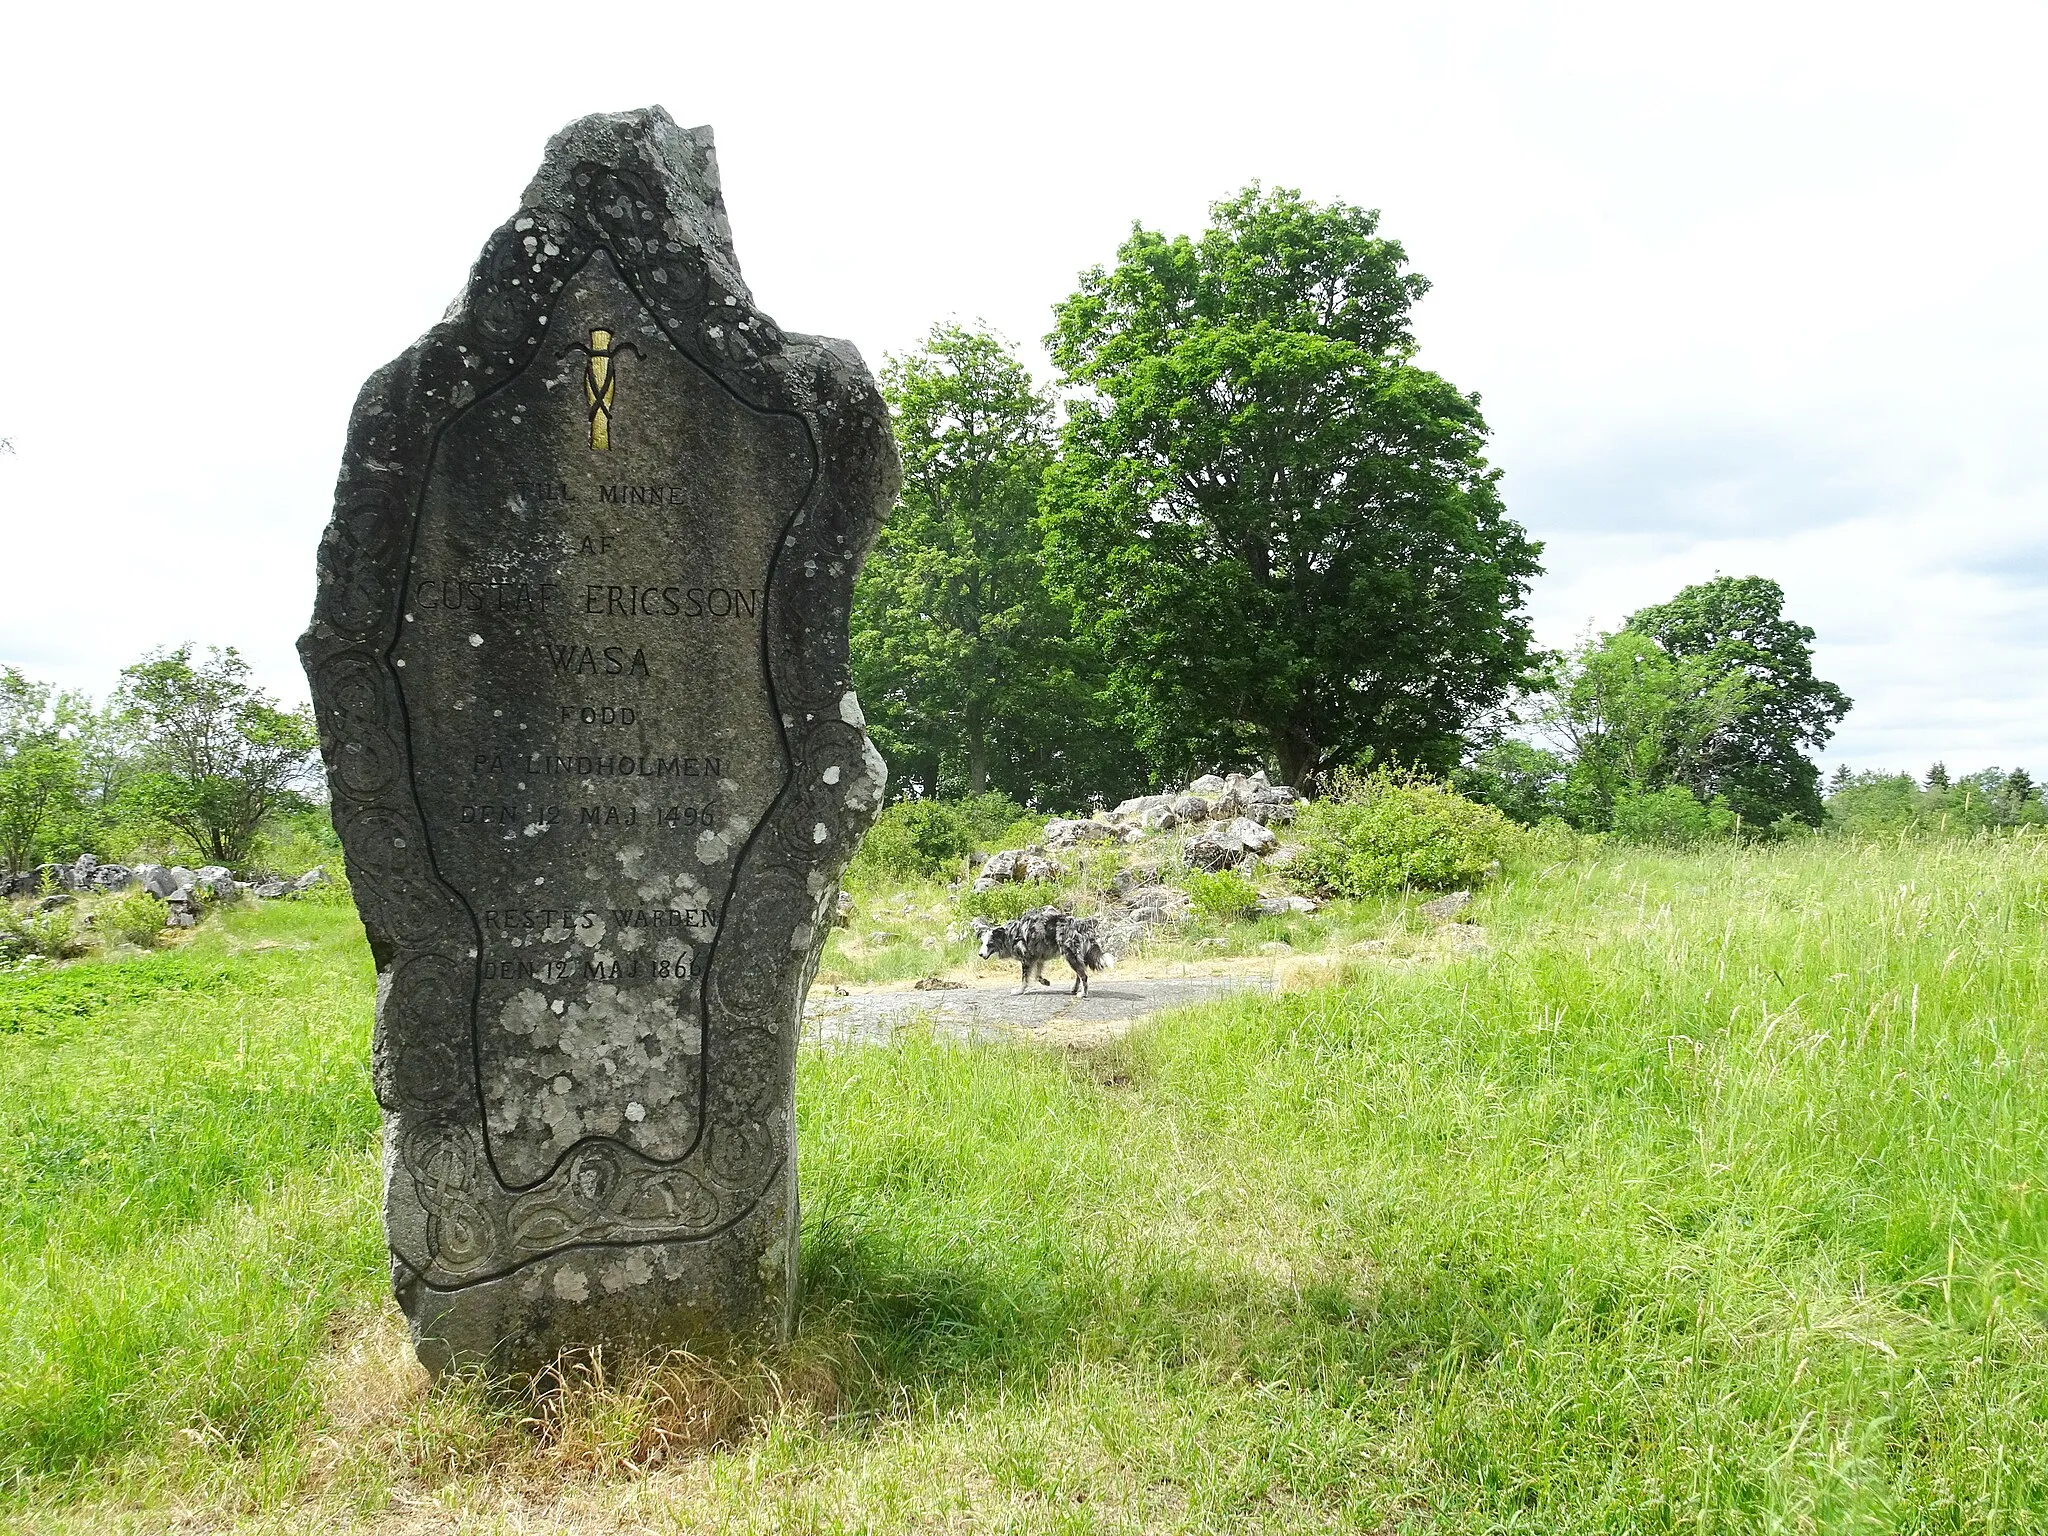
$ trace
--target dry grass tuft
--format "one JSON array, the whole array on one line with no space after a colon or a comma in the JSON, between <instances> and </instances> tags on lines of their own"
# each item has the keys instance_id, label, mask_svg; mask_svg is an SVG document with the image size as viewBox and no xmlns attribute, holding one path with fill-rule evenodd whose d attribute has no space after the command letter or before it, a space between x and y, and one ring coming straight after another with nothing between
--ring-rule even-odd
<instances>
[{"instance_id":1,"label":"dry grass tuft","mask_svg":"<svg viewBox=\"0 0 2048 1536\"><path fill-rule=\"evenodd\" d=\"M1336 956L1285 956L1276 963L1274 978L1274 992L1283 994L1309 991L1319 988L1342 985L1352 981L1361 967L1357 962Z\"/></svg>"},{"instance_id":2,"label":"dry grass tuft","mask_svg":"<svg viewBox=\"0 0 2048 1536\"><path fill-rule=\"evenodd\" d=\"M678 1351L625 1361L598 1351L566 1356L511 1390L491 1387L477 1376L454 1375L435 1382L417 1362L395 1305L340 1323L320 1370L322 1413L308 1449L303 1491L312 1496L384 1489L428 1493L458 1482L529 1493L557 1492L563 1484L635 1477L739 1445L769 1423L818 1424L840 1411L853 1352L815 1335L761 1355L719 1360Z\"/></svg>"},{"instance_id":3,"label":"dry grass tuft","mask_svg":"<svg viewBox=\"0 0 2048 1536\"><path fill-rule=\"evenodd\" d=\"M521 1424L528 1446L526 1461L550 1478L606 1478L656 1469L737 1444L770 1420L816 1422L833 1416L844 1400L842 1361L812 1339L763 1356L721 1361L680 1351L616 1365L600 1350L562 1358L532 1381L529 1391L530 1412Z\"/></svg>"}]
</instances>

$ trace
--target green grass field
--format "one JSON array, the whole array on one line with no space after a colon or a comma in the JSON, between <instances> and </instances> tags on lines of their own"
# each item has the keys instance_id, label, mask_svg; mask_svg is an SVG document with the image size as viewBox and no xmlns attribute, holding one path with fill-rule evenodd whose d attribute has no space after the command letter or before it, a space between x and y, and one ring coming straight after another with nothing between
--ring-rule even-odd
<instances>
[{"instance_id":1,"label":"green grass field","mask_svg":"<svg viewBox=\"0 0 2048 1536\"><path fill-rule=\"evenodd\" d=\"M386 1297L376 1212L377 1120L366 1072L373 974L346 909L284 906L219 919L181 951L0 982L0 1524L27 1530L756 1531L2030 1531L2048 1528L2048 843L2021 839L1862 846L1832 841L1668 855L1598 849L1546 868L1513 869L1471 909L1491 945L1421 963L1363 963L1350 985L1177 1013L1094 1055L931 1045L804 1056L800 1086L807 1292L800 1339L777 1356L589 1380L524 1407L456 1381L429 1389L408 1370Z\"/></svg>"}]
</instances>

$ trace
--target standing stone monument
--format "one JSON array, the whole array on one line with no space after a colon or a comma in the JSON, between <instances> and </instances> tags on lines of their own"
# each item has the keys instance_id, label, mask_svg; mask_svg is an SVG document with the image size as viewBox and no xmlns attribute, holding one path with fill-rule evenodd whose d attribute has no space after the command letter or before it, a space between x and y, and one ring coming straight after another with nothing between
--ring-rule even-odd
<instances>
[{"instance_id":1,"label":"standing stone monument","mask_svg":"<svg viewBox=\"0 0 2048 1536\"><path fill-rule=\"evenodd\" d=\"M349 876L379 972L373 1077L385 1117L385 1217L395 1288L424 1363L529 1370L573 1348L643 1349L785 1335L794 1314L798 1212L792 1100L798 1025L845 863L881 804L886 776L849 683L848 622L854 578L900 482L886 409L851 344L785 333L757 308L737 268L709 129L684 130L654 108L581 119L555 136L518 212L492 234L450 314L361 390L319 559L316 611L301 644Z\"/></svg>"}]
</instances>

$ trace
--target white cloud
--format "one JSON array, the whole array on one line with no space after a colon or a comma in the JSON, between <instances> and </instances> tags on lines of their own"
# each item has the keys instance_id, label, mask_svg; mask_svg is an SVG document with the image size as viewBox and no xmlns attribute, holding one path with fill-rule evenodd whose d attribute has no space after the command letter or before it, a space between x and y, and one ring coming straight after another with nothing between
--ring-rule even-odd
<instances>
[{"instance_id":1,"label":"white cloud","mask_svg":"<svg viewBox=\"0 0 2048 1536\"><path fill-rule=\"evenodd\" d=\"M147 645L185 639L241 645L278 692L302 695L292 655L350 401L361 379L436 319L486 232L512 209L547 134L576 113L654 102L716 129L741 256L763 304L789 327L851 336L876 361L946 315L983 316L1028 343L1080 268L1109 258L1131 221L1192 230L1209 202L1253 177L1375 207L1437 286L1417 317L1425 360L1486 400L1511 507L1550 548L1534 611L1553 644L1716 570L1776 576L1821 635L1822 666L1858 699L1837 754L1856 763L2047 763L2042 438L2048 211L2031 192L2048 109L2035 77L2048 17L2039 7L1378 5L705 8L620 0L598 6L371 4L343 8L63 6L13 20L0 80L10 197L0 256L0 430L19 450L0 460L0 657L96 692Z\"/></svg>"}]
</instances>

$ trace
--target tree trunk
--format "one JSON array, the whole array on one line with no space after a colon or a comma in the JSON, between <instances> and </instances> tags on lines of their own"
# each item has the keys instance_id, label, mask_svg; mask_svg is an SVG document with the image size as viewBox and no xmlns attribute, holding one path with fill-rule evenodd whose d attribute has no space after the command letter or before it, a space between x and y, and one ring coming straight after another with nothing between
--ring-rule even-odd
<instances>
[{"instance_id":1,"label":"tree trunk","mask_svg":"<svg viewBox=\"0 0 2048 1536\"><path fill-rule=\"evenodd\" d=\"M1297 728L1275 728L1270 735L1283 782L1305 794L1316 788L1312 782L1321 754L1317 747Z\"/></svg>"},{"instance_id":2,"label":"tree trunk","mask_svg":"<svg viewBox=\"0 0 2048 1536\"><path fill-rule=\"evenodd\" d=\"M967 724L967 738L968 758L967 762L968 794L978 796L986 792L988 773L987 733L978 707L970 707Z\"/></svg>"}]
</instances>

